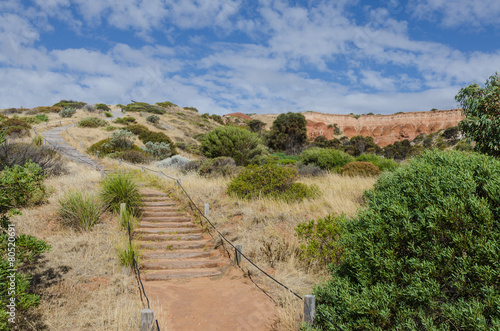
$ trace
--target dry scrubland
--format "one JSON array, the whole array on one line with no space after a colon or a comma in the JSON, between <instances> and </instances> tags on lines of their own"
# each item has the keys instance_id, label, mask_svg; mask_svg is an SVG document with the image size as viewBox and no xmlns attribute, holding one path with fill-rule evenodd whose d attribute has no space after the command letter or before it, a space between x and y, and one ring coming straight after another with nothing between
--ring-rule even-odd
<instances>
[{"instance_id":1,"label":"dry scrubland","mask_svg":"<svg viewBox=\"0 0 500 331\"><path fill-rule=\"evenodd\" d=\"M57 211L57 201L67 190L74 189L85 191L96 191L100 178L100 174L80 165L68 163L70 174L58 177L50 178L45 181L51 192L48 203L35 208L21 209L22 215L12 217L12 222L16 224L16 232L29 234L45 240L52 246L51 250L42 257L33 273L35 291L41 295L40 306L34 310L34 318L30 321L23 321L29 328L24 330L68 330L137 330L140 322L140 312L142 305L136 280L132 271L119 265L116 250L119 245L123 244L126 238L117 221L111 214L106 214L101 218L101 222L88 232L79 232L61 223ZM76 173L73 185L73 172Z\"/></svg>"}]
</instances>

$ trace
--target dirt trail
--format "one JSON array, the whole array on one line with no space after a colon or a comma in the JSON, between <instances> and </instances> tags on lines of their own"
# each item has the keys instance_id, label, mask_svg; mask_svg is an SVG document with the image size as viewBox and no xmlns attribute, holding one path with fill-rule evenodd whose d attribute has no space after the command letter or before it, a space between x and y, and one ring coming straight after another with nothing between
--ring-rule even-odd
<instances>
[{"instance_id":1,"label":"dirt trail","mask_svg":"<svg viewBox=\"0 0 500 331\"><path fill-rule=\"evenodd\" d=\"M176 205L164 193L143 187L145 205L143 216L134 237L144 251L141 266L144 282L145 290L154 306L161 325L165 325L169 331L248 330L269 330L276 319L276 308L269 298L257 288L251 281L244 277L242 271L231 265L229 259L220 252L214 249L209 236L202 233L187 214L180 211Z\"/></svg>"}]
</instances>

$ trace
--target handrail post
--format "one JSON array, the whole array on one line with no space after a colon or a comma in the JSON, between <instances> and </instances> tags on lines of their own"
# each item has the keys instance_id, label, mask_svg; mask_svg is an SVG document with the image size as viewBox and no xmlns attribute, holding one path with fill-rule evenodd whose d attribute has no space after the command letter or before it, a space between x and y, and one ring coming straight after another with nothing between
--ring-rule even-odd
<instances>
[{"instance_id":1,"label":"handrail post","mask_svg":"<svg viewBox=\"0 0 500 331\"><path fill-rule=\"evenodd\" d=\"M315 312L316 308L315 307L316 303L316 299L314 295L305 295L304 298L304 322L309 325L313 325L315 316Z\"/></svg>"},{"instance_id":2,"label":"handrail post","mask_svg":"<svg viewBox=\"0 0 500 331\"><path fill-rule=\"evenodd\" d=\"M235 246L235 263L239 266L240 266L241 260L242 245L240 244L236 245Z\"/></svg>"},{"instance_id":3,"label":"handrail post","mask_svg":"<svg viewBox=\"0 0 500 331\"><path fill-rule=\"evenodd\" d=\"M154 314L153 310L149 309L143 309L141 312L141 331L153 331Z\"/></svg>"}]
</instances>

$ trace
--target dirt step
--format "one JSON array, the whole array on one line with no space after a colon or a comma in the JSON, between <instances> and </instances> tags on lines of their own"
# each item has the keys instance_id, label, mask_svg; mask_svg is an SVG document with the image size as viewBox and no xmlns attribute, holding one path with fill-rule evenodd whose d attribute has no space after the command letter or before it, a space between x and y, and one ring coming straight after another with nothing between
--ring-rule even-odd
<instances>
[{"instance_id":1,"label":"dirt step","mask_svg":"<svg viewBox=\"0 0 500 331\"><path fill-rule=\"evenodd\" d=\"M158 259L162 260L173 259L187 259L212 258L217 256L217 251L213 250L209 251L198 250L200 251L192 250L178 250L172 251L167 252L163 251L150 251L142 253L142 258L145 260L151 260Z\"/></svg>"},{"instance_id":2,"label":"dirt step","mask_svg":"<svg viewBox=\"0 0 500 331\"><path fill-rule=\"evenodd\" d=\"M144 234L156 234L160 235L164 234L166 235L187 234L201 234L201 230L197 228L165 228L167 227L161 228L143 228L139 227L134 230L134 233L143 235Z\"/></svg>"},{"instance_id":3,"label":"dirt step","mask_svg":"<svg viewBox=\"0 0 500 331\"><path fill-rule=\"evenodd\" d=\"M149 192L141 192L141 195L144 197L150 198L151 197L167 197L167 194L165 193Z\"/></svg>"},{"instance_id":4,"label":"dirt step","mask_svg":"<svg viewBox=\"0 0 500 331\"><path fill-rule=\"evenodd\" d=\"M168 203L173 201L170 198L166 197L145 197L141 200L144 202L159 202Z\"/></svg>"},{"instance_id":5,"label":"dirt step","mask_svg":"<svg viewBox=\"0 0 500 331\"><path fill-rule=\"evenodd\" d=\"M141 264L140 268L143 270L163 270L186 269L196 269L215 268L219 268L222 266L227 264L220 260L195 260L181 261L161 260L156 261L147 261Z\"/></svg>"},{"instance_id":6,"label":"dirt step","mask_svg":"<svg viewBox=\"0 0 500 331\"><path fill-rule=\"evenodd\" d=\"M187 221L178 222L164 221L157 221L155 222L140 222L139 226L135 229L156 228L196 228L198 227L194 224Z\"/></svg>"},{"instance_id":7,"label":"dirt step","mask_svg":"<svg viewBox=\"0 0 500 331\"><path fill-rule=\"evenodd\" d=\"M182 211L180 209L176 207L166 206L144 206L142 209L143 212L178 212Z\"/></svg>"},{"instance_id":8,"label":"dirt step","mask_svg":"<svg viewBox=\"0 0 500 331\"><path fill-rule=\"evenodd\" d=\"M155 271L147 273L144 273L143 278L146 281L165 281L175 279L184 279L206 277L221 275L223 273L218 269L214 269L208 268L206 269L191 269L188 271L180 269L169 270Z\"/></svg>"},{"instance_id":9,"label":"dirt step","mask_svg":"<svg viewBox=\"0 0 500 331\"><path fill-rule=\"evenodd\" d=\"M142 217L141 220L147 222L164 222L162 223L171 222L190 222L192 221L191 218L185 217Z\"/></svg>"},{"instance_id":10,"label":"dirt step","mask_svg":"<svg viewBox=\"0 0 500 331\"><path fill-rule=\"evenodd\" d=\"M193 241L202 240L203 238L201 234L195 235L178 234L174 235L170 235L148 234L142 234L144 235L139 235L138 234L137 239L143 241L153 241L157 242L164 241Z\"/></svg>"},{"instance_id":11,"label":"dirt step","mask_svg":"<svg viewBox=\"0 0 500 331\"><path fill-rule=\"evenodd\" d=\"M143 201L144 205L144 207L161 207L176 206L176 203L174 202L157 202Z\"/></svg>"},{"instance_id":12,"label":"dirt step","mask_svg":"<svg viewBox=\"0 0 500 331\"><path fill-rule=\"evenodd\" d=\"M209 249L208 241L173 241L151 242L138 240L140 241L137 241L142 249L161 250L172 251L178 249L205 249L203 248Z\"/></svg>"},{"instance_id":13,"label":"dirt step","mask_svg":"<svg viewBox=\"0 0 500 331\"><path fill-rule=\"evenodd\" d=\"M170 212L154 211L156 212L151 211L147 210L149 211L143 211L142 216L143 218L152 217L177 217L184 216L187 214L180 212Z\"/></svg>"}]
</instances>

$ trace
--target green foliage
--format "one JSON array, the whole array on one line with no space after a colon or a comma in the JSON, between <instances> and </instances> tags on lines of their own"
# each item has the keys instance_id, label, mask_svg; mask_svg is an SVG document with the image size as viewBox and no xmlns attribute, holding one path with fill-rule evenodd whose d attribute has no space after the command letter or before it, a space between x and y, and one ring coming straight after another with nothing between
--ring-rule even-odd
<instances>
[{"instance_id":1,"label":"green foliage","mask_svg":"<svg viewBox=\"0 0 500 331\"><path fill-rule=\"evenodd\" d=\"M118 213L120 210L120 203L126 203L127 210L132 214L136 216L140 215L140 209L143 205L142 201L142 197L135 182L129 174L123 173L118 173L107 176L101 183L101 190L100 194L101 198L104 202L107 209L114 213Z\"/></svg>"},{"instance_id":2,"label":"green foliage","mask_svg":"<svg viewBox=\"0 0 500 331\"><path fill-rule=\"evenodd\" d=\"M218 158L204 160L198 167L198 174L205 176L232 176L237 174L241 172L242 167L237 167L235 160L229 157L216 157Z\"/></svg>"},{"instance_id":3,"label":"green foliage","mask_svg":"<svg viewBox=\"0 0 500 331\"><path fill-rule=\"evenodd\" d=\"M120 117L122 118L118 118L113 121L115 123L124 125L128 125L133 123L137 123L135 118L133 117Z\"/></svg>"},{"instance_id":4,"label":"green foliage","mask_svg":"<svg viewBox=\"0 0 500 331\"><path fill-rule=\"evenodd\" d=\"M471 152L474 150L474 147L470 145L470 144L465 141L461 141L453 148L458 151Z\"/></svg>"},{"instance_id":5,"label":"green foliage","mask_svg":"<svg viewBox=\"0 0 500 331\"><path fill-rule=\"evenodd\" d=\"M355 158L356 162L357 161L371 162L372 163L380 169L380 171L392 171L399 167L399 164L392 159L388 159L374 154L362 154Z\"/></svg>"},{"instance_id":6,"label":"green foliage","mask_svg":"<svg viewBox=\"0 0 500 331\"><path fill-rule=\"evenodd\" d=\"M61 100L61 101L53 105L52 107L61 107L62 109L67 108L72 108L79 109L83 108L86 104L85 102L80 102L72 100Z\"/></svg>"},{"instance_id":7,"label":"green foliage","mask_svg":"<svg viewBox=\"0 0 500 331\"><path fill-rule=\"evenodd\" d=\"M90 230L99 220L104 208L102 203L98 195L89 192L73 191L67 191L58 201L58 211L61 217L66 224L77 229Z\"/></svg>"},{"instance_id":8,"label":"green foliage","mask_svg":"<svg viewBox=\"0 0 500 331\"><path fill-rule=\"evenodd\" d=\"M151 131L146 127L142 125L136 124L134 125L130 125L127 127L127 131L129 131L135 134L135 135L139 135L143 133L147 133ZM135 123L135 118L134 121Z\"/></svg>"},{"instance_id":9,"label":"green foliage","mask_svg":"<svg viewBox=\"0 0 500 331\"><path fill-rule=\"evenodd\" d=\"M367 207L355 219L347 223L339 242L344 250L344 257L340 265L331 267L332 277L327 283L315 289L318 310L347 330L483 330L500 329L500 269L498 265L500 251L500 161L484 155L463 153L454 151L428 151L410 161L408 165L380 177L374 188L366 193ZM327 331L334 328L319 313L316 317L317 327Z\"/></svg>"},{"instance_id":10,"label":"green foliage","mask_svg":"<svg viewBox=\"0 0 500 331\"><path fill-rule=\"evenodd\" d=\"M35 116L23 117L19 118L22 120L26 122L27 124L32 125L38 124L44 122L48 122L49 120L48 116L45 114L36 114Z\"/></svg>"},{"instance_id":11,"label":"green foliage","mask_svg":"<svg viewBox=\"0 0 500 331\"><path fill-rule=\"evenodd\" d=\"M462 112L466 118L459 123L460 131L469 139L475 142L475 149L480 152L498 157L500 156L500 76L497 74L487 79L484 89L475 83L461 89L454 99L461 104Z\"/></svg>"},{"instance_id":12,"label":"green foliage","mask_svg":"<svg viewBox=\"0 0 500 331\"><path fill-rule=\"evenodd\" d=\"M188 110L195 112L198 112L198 109L194 107L183 107L183 109Z\"/></svg>"},{"instance_id":13,"label":"green foliage","mask_svg":"<svg viewBox=\"0 0 500 331\"><path fill-rule=\"evenodd\" d=\"M102 129L105 131L109 131L107 132L118 130L118 127L113 126L109 125L104 128Z\"/></svg>"},{"instance_id":14,"label":"green foliage","mask_svg":"<svg viewBox=\"0 0 500 331\"><path fill-rule=\"evenodd\" d=\"M272 149L278 151L284 151L290 154L295 154L301 151L304 145L307 141L307 133L306 126L307 122L305 118L302 114L289 112L289 113L279 115L274 122L267 137L267 145Z\"/></svg>"},{"instance_id":15,"label":"green foliage","mask_svg":"<svg viewBox=\"0 0 500 331\"><path fill-rule=\"evenodd\" d=\"M33 136L32 143L33 145L38 146L42 146L43 142L43 137L41 135L37 134L36 134L34 138Z\"/></svg>"},{"instance_id":16,"label":"green foliage","mask_svg":"<svg viewBox=\"0 0 500 331\"><path fill-rule=\"evenodd\" d=\"M105 120L95 117L86 117L88 118L81 119L78 123L78 127L94 128L101 127L106 127L108 124L109 123Z\"/></svg>"},{"instance_id":17,"label":"green foliage","mask_svg":"<svg viewBox=\"0 0 500 331\"><path fill-rule=\"evenodd\" d=\"M57 151L48 146L37 146L33 144L11 142L7 142L0 145L0 171L5 167L22 166L31 161L41 167L45 175L58 175L66 173L66 159L61 156Z\"/></svg>"},{"instance_id":18,"label":"green foliage","mask_svg":"<svg viewBox=\"0 0 500 331\"><path fill-rule=\"evenodd\" d=\"M134 102L136 103L131 103L126 106L122 107L122 111L140 112L144 112L158 114L165 114L166 112L165 110L161 108L147 103L139 102Z\"/></svg>"},{"instance_id":19,"label":"green foliage","mask_svg":"<svg viewBox=\"0 0 500 331\"><path fill-rule=\"evenodd\" d=\"M295 229L299 242L301 242L301 258L312 264L323 266L333 263L337 264L341 261L342 255L342 249L338 242L344 225L347 221L347 217L343 214L338 216L332 215L327 215L326 217L299 223Z\"/></svg>"},{"instance_id":20,"label":"green foliage","mask_svg":"<svg viewBox=\"0 0 500 331\"><path fill-rule=\"evenodd\" d=\"M159 123L160 119L160 117L156 115L151 115L147 117L146 116L146 121L147 121L151 123Z\"/></svg>"},{"instance_id":21,"label":"green foliage","mask_svg":"<svg viewBox=\"0 0 500 331\"><path fill-rule=\"evenodd\" d=\"M380 170L377 166L370 162L359 161L355 161L347 164L341 168L339 172L343 175L352 176L358 176L369 177L376 176L380 174Z\"/></svg>"},{"instance_id":22,"label":"green foliage","mask_svg":"<svg viewBox=\"0 0 500 331\"><path fill-rule=\"evenodd\" d=\"M162 160L172 156L171 148L169 144L162 142L147 142L144 148L142 148L146 153L154 159L157 160Z\"/></svg>"},{"instance_id":23,"label":"green foliage","mask_svg":"<svg viewBox=\"0 0 500 331\"><path fill-rule=\"evenodd\" d=\"M219 127L209 132L202 141L201 146L202 151L206 157L213 158L224 156L233 158L236 162L237 165L243 166L252 163L256 157L257 157L266 153L257 135L239 127L231 126L226 126L222 127Z\"/></svg>"},{"instance_id":24,"label":"green foliage","mask_svg":"<svg viewBox=\"0 0 500 331\"><path fill-rule=\"evenodd\" d=\"M108 147L117 150L127 150L131 149L134 143L135 137L133 133L127 130L120 130L118 131L113 133L109 139L108 143Z\"/></svg>"},{"instance_id":25,"label":"green foliage","mask_svg":"<svg viewBox=\"0 0 500 331\"><path fill-rule=\"evenodd\" d=\"M161 107L167 108L174 107L178 107L177 105L172 103L173 102L166 101L164 102L159 102L155 104Z\"/></svg>"},{"instance_id":26,"label":"green foliage","mask_svg":"<svg viewBox=\"0 0 500 331\"><path fill-rule=\"evenodd\" d=\"M65 118L70 118L76 113L76 109L75 108L71 108L67 107L68 108L63 108L63 110L59 112L60 117Z\"/></svg>"},{"instance_id":27,"label":"green foliage","mask_svg":"<svg viewBox=\"0 0 500 331\"><path fill-rule=\"evenodd\" d=\"M175 146L171 140L167 135L162 132L153 132L148 130L148 132L143 132L139 134L139 138L145 145L149 142L156 143L163 143L168 144L171 146L171 150L172 154L176 154Z\"/></svg>"},{"instance_id":28,"label":"green foliage","mask_svg":"<svg viewBox=\"0 0 500 331\"><path fill-rule=\"evenodd\" d=\"M403 160L412 156L419 154L420 150L416 146L412 146L410 141L406 139L401 141L397 141L392 144L385 146L383 150L384 157L399 160ZM425 148L427 138L424 141L424 146Z\"/></svg>"},{"instance_id":29,"label":"green foliage","mask_svg":"<svg viewBox=\"0 0 500 331\"><path fill-rule=\"evenodd\" d=\"M300 201L306 198L314 198L318 193L319 189L314 186L308 186L304 184L295 182L298 177L297 169L279 165L272 162L262 165L249 165L242 173L232 180L228 186L227 192L231 195L246 199L263 198L263 197L283 200L288 201Z\"/></svg>"},{"instance_id":30,"label":"green foliage","mask_svg":"<svg viewBox=\"0 0 500 331\"><path fill-rule=\"evenodd\" d=\"M325 170L329 170L337 172L345 165L350 162L354 161L354 158L348 154L342 151L338 150L327 149L319 148L310 148L301 153L299 157L303 164L314 164Z\"/></svg>"},{"instance_id":31,"label":"green foliage","mask_svg":"<svg viewBox=\"0 0 500 331\"><path fill-rule=\"evenodd\" d=\"M224 125L224 122L221 116L216 114L214 114L210 116L211 119L218 123L222 125Z\"/></svg>"},{"instance_id":32,"label":"green foliage","mask_svg":"<svg viewBox=\"0 0 500 331\"><path fill-rule=\"evenodd\" d=\"M260 133L265 127L265 123L261 121L256 119L252 119L247 123L248 129L252 132L256 133Z\"/></svg>"},{"instance_id":33,"label":"green foliage","mask_svg":"<svg viewBox=\"0 0 500 331\"><path fill-rule=\"evenodd\" d=\"M127 267L134 268L136 267L135 262L139 261L140 255L140 253L137 247L135 246L130 242L125 245L121 245L123 246L117 248L118 260L120 264L121 265Z\"/></svg>"},{"instance_id":34,"label":"green foliage","mask_svg":"<svg viewBox=\"0 0 500 331\"><path fill-rule=\"evenodd\" d=\"M127 162L135 164L142 164L149 163L149 159L145 152L138 150L126 150L128 151L121 152L116 154L116 156L122 159Z\"/></svg>"},{"instance_id":35,"label":"green foliage","mask_svg":"<svg viewBox=\"0 0 500 331\"><path fill-rule=\"evenodd\" d=\"M111 112L105 111L107 112L104 112L105 117L109 118L113 117L113 114Z\"/></svg>"},{"instance_id":36,"label":"green foliage","mask_svg":"<svg viewBox=\"0 0 500 331\"><path fill-rule=\"evenodd\" d=\"M363 153L381 153L382 149L374 143L373 137L364 137L360 135L358 136L352 137L349 141L344 144L344 150L349 154L355 157Z\"/></svg>"},{"instance_id":37,"label":"green foliage","mask_svg":"<svg viewBox=\"0 0 500 331\"><path fill-rule=\"evenodd\" d=\"M447 139L451 140L452 139L457 139L460 133L459 128L456 126L452 127L449 127L444 130L443 135L444 138Z\"/></svg>"},{"instance_id":38,"label":"green foliage","mask_svg":"<svg viewBox=\"0 0 500 331\"><path fill-rule=\"evenodd\" d=\"M24 166L15 165L12 167L5 167L0 173L0 190L2 193L4 204L12 208L18 207L31 206L45 202L47 194L45 186L43 182L44 177L42 168L29 160Z\"/></svg>"},{"instance_id":39,"label":"green foliage","mask_svg":"<svg viewBox=\"0 0 500 331\"><path fill-rule=\"evenodd\" d=\"M96 103L95 107L97 110L101 110L107 112L111 111L110 107L105 104L101 103L97 104Z\"/></svg>"},{"instance_id":40,"label":"green foliage","mask_svg":"<svg viewBox=\"0 0 500 331\"><path fill-rule=\"evenodd\" d=\"M0 122L0 131L3 131L5 134L5 136L13 136L22 137L30 134L31 125L29 124L25 121L21 119L17 118L9 118Z\"/></svg>"},{"instance_id":41,"label":"green foliage","mask_svg":"<svg viewBox=\"0 0 500 331\"><path fill-rule=\"evenodd\" d=\"M57 106L38 106L40 107L36 107L35 109L42 113L59 113L61 110L62 112L63 107Z\"/></svg>"}]
</instances>

